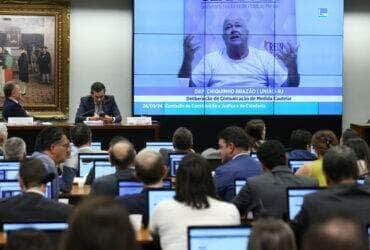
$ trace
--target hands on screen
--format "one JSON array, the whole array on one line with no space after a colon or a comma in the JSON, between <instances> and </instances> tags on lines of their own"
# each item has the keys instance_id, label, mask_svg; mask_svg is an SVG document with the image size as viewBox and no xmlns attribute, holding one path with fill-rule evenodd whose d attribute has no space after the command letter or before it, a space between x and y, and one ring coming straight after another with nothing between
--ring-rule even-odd
<instances>
[{"instance_id":1,"label":"hands on screen","mask_svg":"<svg viewBox=\"0 0 370 250\"><path fill-rule=\"evenodd\" d=\"M287 84L283 87L297 87L299 84L300 79L297 68L297 57L298 47L300 46L293 46L288 42L286 45L281 48L278 49L275 53L276 57L282 61L285 65L287 67L288 73L288 77Z\"/></svg>"},{"instance_id":2,"label":"hands on screen","mask_svg":"<svg viewBox=\"0 0 370 250\"><path fill-rule=\"evenodd\" d=\"M194 35L187 35L184 40L183 45L183 50L184 56L182 65L179 71L178 76L180 78L188 78L190 79L189 83L190 87L192 84L190 77L191 79L191 74L192 68L191 64L194 59L194 55L196 52L200 47L200 45L198 44L193 43L194 37Z\"/></svg>"}]
</instances>

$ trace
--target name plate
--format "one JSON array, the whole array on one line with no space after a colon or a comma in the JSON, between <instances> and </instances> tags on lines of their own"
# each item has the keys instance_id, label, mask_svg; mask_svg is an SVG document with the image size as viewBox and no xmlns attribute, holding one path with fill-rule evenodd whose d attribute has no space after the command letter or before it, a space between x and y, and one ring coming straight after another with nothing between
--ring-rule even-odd
<instances>
[{"instance_id":1,"label":"name plate","mask_svg":"<svg viewBox=\"0 0 370 250\"><path fill-rule=\"evenodd\" d=\"M151 125L152 123L152 118L150 117L127 117L127 124L130 125Z\"/></svg>"},{"instance_id":2,"label":"name plate","mask_svg":"<svg viewBox=\"0 0 370 250\"><path fill-rule=\"evenodd\" d=\"M28 125L33 125L34 123L34 118L32 117L9 117L8 119L8 123L6 124L11 125L23 125L21 126Z\"/></svg>"},{"instance_id":3,"label":"name plate","mask_svg":"<svg viewBox=\"0 0 370 250\"><path fill-rule=\"evenodd\" d=\"M102 120L98 120L94 121L96 120L86 121L88 120L82 122L88 126L100 126L104 125L104 123Z\"/></svg>"}]
</instances>

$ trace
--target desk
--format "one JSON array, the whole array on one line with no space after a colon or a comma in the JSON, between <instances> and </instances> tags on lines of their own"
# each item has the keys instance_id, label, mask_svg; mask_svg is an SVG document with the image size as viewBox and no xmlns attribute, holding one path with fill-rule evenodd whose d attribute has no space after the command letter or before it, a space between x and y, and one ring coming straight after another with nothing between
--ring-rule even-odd
<instances>
[{"instance_id":1,"label":"desk","mask_svg":"<svg viewBox=\"0 0 370 250\"><path fill-rule=\"evenodd\" d=\"M145 228L142 229L141 229L137 232L136 233L136 240L139 245L145 245L153 243L153 239L149 232L149 230ZM3 247L6 243L6 237L4 232L0 232L0 247Z\"/></svg>"},{"instance_id":2,"label":"desk","mask_svg":"<svg viewBox=\"0 0 370 250\"><path fill-rule=\"evenodd\" d=\"M63 199L67 199L69 200L69 204L74 205L76 206L82 199L88 195L89 195L91 188L89 185L84 185L82 188L78 187L78 185L74 184L72 185L72 189L70 193L61 193L59 196L59 198Z\"/></svg>"},{"instance_id":3,"label":"desk","mask_svg":"<svg viewBox=\"0 0 370 250\"><path fill-rule=\"evenodd\" d=\"M145 142L151 140L159 141L160 132L160 124L144 125L134 125L112 124L108 124L103 126L88 126L91 128L93 136L93 141L100 141L102 144L102 149L104 150L108 149L109 141L115 136L121 136L125 137L131 141L135 146L137 150L139 150L145 147ZM44 128L49 125L45 125L37 124L36 125L22 126L18 126L8 125L8 137L16 136L20 137L26 141L27 147L27 154L31 154L34 150L34 146L37 134ZM53 123L52 127L53 126L59 127L63 129L68 137L70 137L70 129L73 128L74 124L66 123Z\"/></svg>"}]
</instances>

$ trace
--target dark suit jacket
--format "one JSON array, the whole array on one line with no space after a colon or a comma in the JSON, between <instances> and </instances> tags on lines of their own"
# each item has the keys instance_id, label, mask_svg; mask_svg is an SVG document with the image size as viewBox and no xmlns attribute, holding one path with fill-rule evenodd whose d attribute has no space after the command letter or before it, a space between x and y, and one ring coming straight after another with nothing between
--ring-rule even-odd
<instances>
[{"instance_id":1,"label":"dark suit jacket","mask_svg":"<svg viewBox=\"0 0 370 250\"><path fill-rule=\"evenodd\" d=\"M118 181L121 180L136 180L134 175L134 171L132 168L128 168L123 170L119 170L114 174L108 175L95 179L92 184L91 189L91 194L94 195L118 196Z\"/></svg>"},{"instance_id":2,"label":"dark suit jacket","mask_svg":"<svg viewBox=\"0 0 370 250\"><path fill-rule=\"evenodd\" d=\"M143 222L146 226L147 222L147 219L146 199L147 199L146 193L146 189L143 189L142 192L138 193L139 194L126 195L122 197L119 197L118 200L122 205L122 206L126 208L130 215L131 214L142 214L143 216Z\"/></svg>"},{"instance_id":3,"label":"dark suit jacket","mask_svg":"<svg viewBox=\"0 0 370 250\"><path fill-rule=\"evenodd\" d=\"M78 107L75 119L75 123L80 123L87 119L86 118L86 117L93 116L95 111L95 106L94 101L91 95L80 98L80 106ZM114 97L110 95L106 95L103 101L102 108L105 114L110 116L115 117L115 121L116 123L120 123L122 119L120 112L115 101Z\"/></svg>"},{"instance_id":4,"label":"dark suit jacket","mask_svg":"<svg viewBox=\"0 0 370 250\"><path fill-rule=\"evenodd\" d=\"M309 177L297 176L293 175L290 168L286 166L276 166L270 172L260 176L251 177L247 179L247 184L242 189L238 195L234 198L233 202L237 207L242 215L250 211L253 212L254 217L258 217L261 213L278 218L284 218L287 214L287 206L286 187L309 187L318 186L318 180Z\"/></svg>"},{"instance_id":5,"label":"dark suit jacket","mask_svg":"<svg viewBox=\"0 0 370 250\"><path fill-rule=\"evenodd\" d=\"M3 109L2 114L4 119L8 121L8 117L26 117L28 116L26 112L21 105L8 98L5 98L3 105Z\"/></svg>"},{"instance_id":6,"label":"dark suit jacket","mask_svg":"<svg viewBox=\"0 0 370 250\"><path fill-rule=\"evenodd\" d=\"M262 169L259 162L252 158L248 155L243 154L229 161L223 165L219 166L215 171L215 182L216 190L218 194L222 199L226 201L230 201L234 198L235 194L234 187L234 179L246 179L253 176L263 174Z\"/></svg>"},{"instance_id":7,"label":"dark suit jacket","mask_svg":"<svg viewBox=\"0 0 370 250\"><path fill-rule=\"evenodd\" d=\"M316 192L305 196L301 210L295 220L296 224L295 227L298 234L300 237L304 233L311 224L333 213L342 213L349 214L356 217L366 225L370 223L370 187L367 185L345 184L340 184L333 187Z\"/></svg>"},{"instance_id":8,"label":"dark suit jacket","mask_svg":"<svg viewBox=\"0 0 370 250\"><path fill-rule=\"evenodd\" d=\"M67 221L68 218L73 211L73 207L69 205L64 204L48 199L37 193L27 192L22 194L6 199L0 201L0 222L11 222L34 221Z\"/></svg>"}]
</instances>

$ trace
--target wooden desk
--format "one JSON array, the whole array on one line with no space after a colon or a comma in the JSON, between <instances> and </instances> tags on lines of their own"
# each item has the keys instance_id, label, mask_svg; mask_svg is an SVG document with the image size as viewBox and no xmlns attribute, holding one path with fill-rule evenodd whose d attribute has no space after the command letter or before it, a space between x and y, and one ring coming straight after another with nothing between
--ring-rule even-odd
<instances>
[{"instance_id":1,"label":"wooden desk","mask_svg":"<svg viewBox=\"0 0 370 250\"><path fill-rule=\"evenodd\" d=\"M145 245L153 243L153 239L149 232L149 230L144 228L136 232L136 240L139 245ZM0 232L0 247L3 247L6 243L6 237L4 232Z\"/></svg>"},{"instance_id":2,"label":"wooden desk","mask_svg":"<svg viewBox=\"0 0 370 250\"><path fill-rule=\"evenodd\" d=\"M72 189L70 193L62 193L60 194L60 198L65 198L82 197L86 196L90 193L91 187L88 185L84 185L84 186L80 188L77 184L73 184L72 187Z\"/></svg>"},{"instance_id":3,"label":"wooden desk","mask_svg":"<svg viewBox=\"0 0 370 250\"><path fill-rule=\"evenodd\" d=\"M145 142L152 140L158 141L160 138L160 124L144 125L135 125L113 124L107 124L109 125L97 126L88 126L91 128L93 136L93 141L100 141L102 144L102 149L104 150L108 149L109 141L115 136L123 136L130 140L135 146L137 150L139 150L145 147ZM34 146L36 137L39 132L44 128L50 125L34 124L36 125L24 126L18 126L8 125L8 131L9 137L16 136L20 137L26 141L27 147L27 153L30 154L34 151ZM70 129L73 128L74 124L66 123L53 123L52 126L60 127L64 129L67 136L70 137Z\"/></svg>"}]
</instances>

